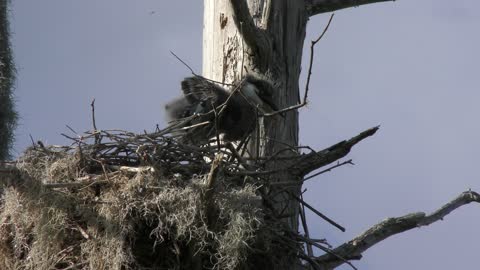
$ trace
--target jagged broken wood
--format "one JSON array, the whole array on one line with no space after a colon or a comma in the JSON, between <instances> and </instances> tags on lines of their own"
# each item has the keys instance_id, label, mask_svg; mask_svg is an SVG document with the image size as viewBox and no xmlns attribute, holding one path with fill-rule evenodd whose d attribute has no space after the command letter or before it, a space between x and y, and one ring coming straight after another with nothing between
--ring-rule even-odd
<instances>
[{"instance_id":1,"label":"jagged broken wood","mask_svg":"<svg viewBox=\"0 0 480 270\"><path fill-rule=\"evenodd\" d=\"M404 232L411 229L429 225L437 221L441 220L450 213L461 206L474 202L480 203L480 194L473 191L466 191L431 214L427 215L423 212L412 213L399 217L393 218L389 218L375 225L360 235L332 250L333 253L346 259L352 260L361 258L364 251L378 243L393 235ZM322 266L321 270L333 269L344 263L335 256L330 254L326 254L314 259L317 264Z\"/></svg>"},{"instance_id":2,"label":"jagged broken wood","mask_svg":"<svg viewBox=\"0 0 480 270\"><path fill-rule=\"evenodd\" d=\"M348 140L345 140L335 144L321 151L316 151L310 148L309 148L312 152L307 154L294 156L286 158L278 157L275 154L265 162L283 160L289 163L281 168L273 170L249 170L245 169L236 171L230 173L236 175L253 176L270 175L274 173L287 171L292 175L302 177L315 170L332 163L346 156L350 151L352 147L361 141L375 134L379 127L379 126L366 130ZM286 181L272 182L271 186L294 185L299 185L304 182ZM353 164L351 159L328 168L320 173L325 172L346 164Z\"/></svg>"},{"instance_id":3,"label":"jagged broken wood","mask_svg":"<svg viewBox=\"0 0 480 270\"><path fill-rule=\"evenodd\" d=\"M297 174L304 176L313 171L324 166L336 161L345 156L349 153L352 147L361 141L375 134L379 128L379 125L362 132L356 136L348 140L342 141L319 152L312 152L308 154L301 156L296 164L294 169L299 173Z\"/></svg>"}]
</instances>

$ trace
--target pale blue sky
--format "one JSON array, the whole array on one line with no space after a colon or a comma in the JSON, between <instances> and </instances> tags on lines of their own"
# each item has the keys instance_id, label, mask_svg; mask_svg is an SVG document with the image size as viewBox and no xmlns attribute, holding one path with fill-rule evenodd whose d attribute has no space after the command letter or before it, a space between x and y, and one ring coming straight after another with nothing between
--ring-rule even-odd
<instances>
[{"instance_id":1,"label":"pale blue sky","mask_svg":"<svg viewBox=\"0 0 480 270\"><path fill-rule=\"evenodd\" d=\"M480 3L472 0L401 0L391 3L384 3L338 11L328 33L318 45L308 108L301 109L301 144L321 149L378 124L383 125L377 134L358 145L347 158L353 158L356 166L343 167L308 182L305 198L321 211L346 227L348 232L341 233L315 216L309 215L310 229L316 238L327 237L333 245L341 244L383 219L416 211L432 211L468 188L480 191L478 156L480 148L479 100L480 78L478 71L480 40ZM16 156L30 144L29 134L49 144L62 144L67 142L59 133L67 132L66 123L78 131L90 129L90 101L96 97L97 126L102 129L117 128L138 131L153 129L157 123L163 126L163 104L179 94L179 81L190 73L170 55L169 50L173 50L197 70L201 71L202 1L43 0L39 1L13 1L11 13L14 51L18 72L16 96L21 119L17 133ZM354 263L362 269L375 270L393 269L476 269L480 236L480 206L470 205L456 211L441 222L405 233L386 240L365 253L362 261ZM321 32L328 18L326 14L312 18L309 23L306 44Z\"/></svg>"}]
</instances>

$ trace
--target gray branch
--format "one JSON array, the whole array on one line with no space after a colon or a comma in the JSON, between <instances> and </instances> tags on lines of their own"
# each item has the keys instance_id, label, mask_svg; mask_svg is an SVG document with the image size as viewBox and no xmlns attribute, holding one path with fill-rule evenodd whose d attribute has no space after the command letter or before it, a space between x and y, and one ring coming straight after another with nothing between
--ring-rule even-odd
<instances>
[{"instance_id":1,"label":"gray branch","mask_svg":"<svg viewBox=\"0 0 480 270\"><path fill-rule=\"evenodd\" d=\"M319 168L329 164L347 155L350 151L352 147L364 139L371 136L376 133L379 128L379 126L364 131L351 139L342 141L330 147L319 152L314 152L301 156L295 165L295 169L298 170L298 174L304 176L313 171Z\"/></svg>"},{"instance_id":2,"label":"gray branch","mask_svg":"<svg viewBox=\"0 0 480 270\"><path fill-rule=\"evenodd\" d=\"M392 1L396 0L305 0L306 8L309 16L313 16L322 13L332 12L341 9L360 6L361 5L371 4L374 3Z\"/></svg>"},{"instance_id":3,"label":"gray branch","mask_svg":"<svg viewBox=\"0 0 480 270\"><path fill-rule=\"evenodd\" d=\"M422 212L408 214L404 216L395 218L389 218L375 225L360 235L346 243L334 249L333 253L343 258L351 260L354 259L360 259L364 251L391 236L415 228L428 225L440 220L453 211L461 206L474 202L480 203L480 194L472 191L465 191L456 198L429 215ZM326 254L314 259L318 264L322 266L322 269L333 269L344 263L335 256L330 254Z\"/></svg>"},{"instance_id":4,"label":"gray branch","mask_svg":"<svg viewBox=\"0 0 480 270\"><path fill-rule=\"evenodd\" d=\"M255 52L257 57L255 58L260 64L266 62L269 58L271 51L270 39L266 31L256 26L254 21L250 13L246 0L231 0L230 2L232 6L233 12L233 18L236 26L243 37L246 44Z\"/></svg>"}]
</instances>

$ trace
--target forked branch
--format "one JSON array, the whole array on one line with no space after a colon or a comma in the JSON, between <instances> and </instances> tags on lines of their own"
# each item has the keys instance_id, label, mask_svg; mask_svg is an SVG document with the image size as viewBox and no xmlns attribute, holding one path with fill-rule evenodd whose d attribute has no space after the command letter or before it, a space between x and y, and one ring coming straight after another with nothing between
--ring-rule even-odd
<instances>
[{"instance_id":1,"label":"forked branch","mask_svg":"<svg viewBox=\"0 0 480 270\"><path fill-rule=\"evenodd\" d=\"M271 47L271 42L270 38L265 30L260 28L256 26L252 17L249 10L246 0L232 0L230 1L233 11L233 18L236 26L242 36L247 45L255 52L257 57L255 59L259 62L260 66L264 66L269 59L270 61Z\"/></svg>"},{"instance_id":2,"label":"forked branch","mask_svg":"<svg viewBox=\"0 0 480 270\"><path fill-rule=\"evenodd\" d=\"M474 202L480 203L480 194L473 191L466 191L434 212L428 215L422 212L412 213L401 217L389 218L375 225L360 235L336 248L331 251L342 258L351 259L357 259L361 258L363 252L376 244L393 235L404 232L411 229L432 224L437 221L441 220L450 213L461 206ZM330 254L325 254L315 259L316 263L322 266L322 269L334 269L345 262L336 257Z\"/></svg>"}]
</instances>

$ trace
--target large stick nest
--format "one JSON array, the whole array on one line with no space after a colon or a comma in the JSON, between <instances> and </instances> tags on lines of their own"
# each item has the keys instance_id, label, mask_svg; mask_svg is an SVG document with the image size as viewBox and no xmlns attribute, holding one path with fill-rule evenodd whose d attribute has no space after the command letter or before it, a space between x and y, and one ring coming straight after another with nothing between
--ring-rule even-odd
<instances>
[{"instance_id":1,"label":"large stick nest","mask_svg":"<svg viewBox=\"0 0 480 270\"><path fill-rule=\"evenodd\" d=\"M266 208L266 196L262 196L268 177L259 177L244 173L248 165L249 172L261 170L261 162L253 161L246 164L232 153L216 146L202 147L181 144L161 132L138 135L122 131L95 131L75 139L71 146L45 146L41 143L30 148L10 169L11 173L0 173L1 178L8 179L8 184L3 190L0 213L0 269L243 269L278 263L295 245L293 241L287 245L278 243L279 235L286 235L284 225ZM220 153L224 156L213 176L212 162Z\"/></svg>"}]
</instances>

